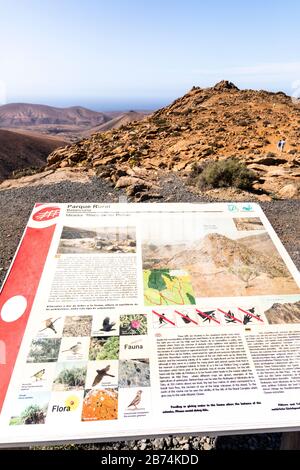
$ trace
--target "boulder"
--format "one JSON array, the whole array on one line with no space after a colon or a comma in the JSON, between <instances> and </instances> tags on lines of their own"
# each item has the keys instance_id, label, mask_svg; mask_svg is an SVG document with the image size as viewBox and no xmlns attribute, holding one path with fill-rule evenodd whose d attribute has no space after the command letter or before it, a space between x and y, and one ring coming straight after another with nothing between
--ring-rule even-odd
<instances>
[{"instance_id":1,"label":"boulder","mask_svg":"<svg viewBox=\"0 0 300 470\"><path fill-rule=\"evenodd\" d=\"M290 199L299 198L300 196L300 185L296 183L291 183L282 187L278 192L278 196L281 198L286 199Z\"/></svg>"},{"instance_id":2,"label":"boulder","mask_svg":"<svg viewBox=\"0 0 300 470\"><path fill-rule=\"evenodd\" d=\"M234 90L238 91L239 90L237 86L236 86L231 82L227 80L223 80L219 82L212 88L215 90L221 90L219 91L226 90Z\"/></svg>"},{"instance_id":3,"label":"boulder","mask_svg":"<svg viewBox=\"0 0 300 470\"><path fill-rule=\"evenodd\" d=\"M147 184L144 180L131 176L121 176L118 180L115 187L118 188L124 188L126 187L135 185L140 184L144 185Z\"/></svg>"}]
</instances>

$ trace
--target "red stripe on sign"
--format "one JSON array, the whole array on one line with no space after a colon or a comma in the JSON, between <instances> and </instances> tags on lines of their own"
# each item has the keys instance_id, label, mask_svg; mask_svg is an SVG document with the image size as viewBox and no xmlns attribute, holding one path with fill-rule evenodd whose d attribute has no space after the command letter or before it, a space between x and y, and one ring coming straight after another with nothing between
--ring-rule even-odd
<instances>
[{"instance_id":1,"label":"red stripe on sign","mask_svg":"<svg viewBox=\"0 0 300 470\"><path fill-rule=\"evenodd\" d=\"M175 313L179 314L179 315L185 319L190 321L191 322L197 325L198 327L198 323L189 317L176 310L175 309Z\"/></svg>"},{"instance_id":2,"label":"red stripe on sign","mask_svg":"<svg viewBox=\"0 0 300 470\"><path fill-rule=\"evenodd\" d=\"M205 312L199 311L201 310L196 309L196 311L205 317L210 320L212 320L219 324L220 324L220 321L219 321L213 317L204 313Z\"/></svg>"},{"instance_id":3,"label":"red stripe on sign","mask_svg":"<svg viewBox=\"0 0 300 470\"><path fill-rule=\"evenodd\" d=\"M49 227L40 229L27 227L23 239L16 256L15 260L0 294L0 340L5 350L6 354L5 361L0 360L0 411L1 411L18 353L38 287L48 253L56 225L54 224ZM23 314L14 321L9 321L2 308L7 301L16 296L23 296L26 308ZM6 320L2 319L1 313Z\"/></svg>"},{"instance_id":4,"label":"red stripe on sign","mask_svg":"<svg viewBox=\"0 0 300 470\"><path fill-rule=\"evenodd\" d=\"M244 323L242 321L237 318L232 314L229 314L229 313L222 310L218 308L217 310L219 311L229 318L233 319L238 322L240 323Z\"/></svg>"},{"instance_id":5,"label":"red stripe on sign","mask_svg":"<svg viewBox=\"0 0 300 470\"><path fill-rule=\"evenodd\" d=\"M260 318L241 308L238 307L238 309L247 315L249 315L249 316L254 318L262 322L264 321Z\"/></svg>"},{"instance_id":6,"label":"red stripe on sign","mask_svg":"<svg viewBox=\"0 0 300 470\"><path fill-rule=\"evenodd\" d=\"M170 320L165 316L164 316L153 310L152 309L152 313L153 313L158 316L164 320L168 322L174 326L176 326L174 322Z\"/></svg>"}]
</instances>

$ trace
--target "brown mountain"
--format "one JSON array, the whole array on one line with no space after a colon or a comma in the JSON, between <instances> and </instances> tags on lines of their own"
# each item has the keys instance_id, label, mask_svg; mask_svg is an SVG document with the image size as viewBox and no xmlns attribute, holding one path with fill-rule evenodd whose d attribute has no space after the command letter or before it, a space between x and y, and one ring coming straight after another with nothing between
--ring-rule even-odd
<instances>
[{"instance_id":1,"label":"brown mountain","mask_svg":"<svg viewBox=\"0 0 300 470\"><path fill-rule=\"evenodd\" d=\"M45 166L48 155L56 148L65 145L64 141L54 139L43 136L36 136L23 134L0 129L0 181L10 176L13 171L31 167L40 167Z\"/></svg>"},{"instance_id":2,"label":"brown mountain","mask_svg":"<svg viewBox=\"0 0 300 470\"><path fill-rule=\"evenodd\" d=\"M283 261L278 255L278 253L271 240L267 234L262 234L244 237L244 239L233 240L223 235L216 233L206 235L203 245L203 253L212 260L216 267L230 267L234 270L240 267L247 267L258 273L264 273L271 277L289 277L289 273ZM260 244L261 241L268 242L269 248L268 255Z\"/></svg>"},{"instance_id":3,"label":"brown mountain","mask_svg":"<svg viewBox=\"0 0 300 470\"><path fill-rule=\"evenodd\" d=\"M300 301L292 303L274 303L269 309L264 312L270 324L294 323L300 323Z\"/></svg>"},{"instance_id":4,"label":"brown mountain","mask_svg":"<svg viewBox=\"0 0 300 470\"><path fill-rule=\"evenodd\" d=\"M120 127L134 121L138 121L144 118L147 113L143 112L130 111L125 113L120 111L109 112L105 113L92 111L88 109L78 106L66 108L60 108L43 105L33 104L16 103L0 106L0 128L15 131L26 131L58 137L69 142L75 142L92 134L98 132L102 132Z\"/></svg>"},{"instance_id":5,"label":"brown mountain","mask_svg":"<svg viewBox=\"0 0 300 470\"><path fill-rule=\"evenodd\" d=\"M28 126L49 125L73 125L87 127L87 126L91 127L102 124L111 119L110 117L103 113L95 112L79 106L64 108L53 107L44 105L20 103L13 103L0 106L0 128L10 128L19 127L23 128Z\"/></svg>"},{"instance_id":6,"label":"brown mountain","mask_svg":"<svg viewBox=\"0 0 300 470\"><path fill-rule=\"evenodd\" d=\"M218 233L210 233L198 242L194 242L193 247L183 249L182 246L177 247L177 252L168 258L164 256L163 262L159 261L159 263L152 266L154 268L162 268L166 266L171 269L176 269L178 266L191 265L207 262L213 263L216 268L231 268L243 266L252 268L259 273L266 273L271 276L275 277L277 276L288 277L289 274L283 262L273 244L270 238L266 233L250 236L235 240ZM165 256L170 249L169 246L165 252ZM159 257L158 253L154 254L154 258ZM266 253L266 246L268 246L268 253Z\"/></svg>"},{"instance_id":7,"label":"brown mountain","mask_svg":"<svg viewBox=\"0 0 300 470\"><path fill-rule=\"evenodd\" d=\"M95 133L100 132L105 132L114 129L120 129L121 127L131 123L131 122L138 121L142 120L146 115L146 113L139 112L133 111L128 111L130 112L123 113L119 115L104 123L92 128L88 129L84 134L85 136L89 136Z\"/></svg>"},{"instance_id":8,"label":"brown mountain","mask_svg":"<svg viewBox=\"0 0 300 470\"><path fill-rule=\"evenodd\" d=\"M300 106L296 105L290 97L281 92L273 93L264 91L240 90L230 82L223 81L213 87L204 89L195 87L183 97L176 100L171 105L161 109L139 122L134 122L113 130L96 134L69 147L52 153L48 160L49 167L86 165L95 169L101 174L116 183L120 177L123 179L118 186L134 186L134 167L147 171L144 181L150 181L153 171L162 170L175 171L179 174L187 174L193 163L236 156L257 172L259 179L256 188L279 196L284 187L283 197L287 197L288 187L295 195L300 175ZM277 155L276 142L283 137L287 140L285 151L281 156ZM130 179L124 180L126 174L130 175Z\"/></svg>"},{"instance_id":9,"label":"brown mountain","mask_svg":"<svg viewBox=\"0 0 300 470\"><path fill-rule=\"evenodd\" d=\"M273 242L265 233L246 237L235 240L218 233L211 233L189 246L178 245L153 247L147 244L143 246L143 263L144 269L183 269L189 273L196 296L201 297L209 296L226 297L245 295L282 294L298 293L299 289L293 280L283 261L279 256Z\"/></svg>"},{"instance_id":10,"label":"brown mountain","mask_svg":"<svg viewBox=\"0 0 300 470\"><path fill-rule=\"evenodd\" d=\"M8 104L0 107L0 127L7 130L32 132L50 136L58 137L66 142L75 142L86 136L85 131L91 128L102 125L121 114L120 112L106 113L97 112L78 106L66 108L60 108L43 105L33 104L16 103L14 104Z\"/></svg>"}]
</instances>

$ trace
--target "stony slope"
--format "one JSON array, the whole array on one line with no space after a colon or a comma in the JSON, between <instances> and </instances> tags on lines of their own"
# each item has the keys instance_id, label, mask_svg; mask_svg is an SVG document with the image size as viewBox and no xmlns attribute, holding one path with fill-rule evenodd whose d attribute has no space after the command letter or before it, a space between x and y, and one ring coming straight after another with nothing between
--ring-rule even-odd
<instances>
[{"instance_id":1,"label":"stony slope","mask_svg":"<svg viewBox=\"0 0 300 470\"><path fill-rule=\"evenodd\" d=\"M253 240L259 243L260 240L264 238L265 235L260 235L245 237L243 241L237 240L233 240L221 234L214 233L206 236L204 240L203 252L207 254L217 267L233 267L245 266L251 268L259 273L265 273L272 277L288 277L290 275L282 259L278 257L276 250L270 238L268 241L271 246L270 250L273 254L265 254L255 242L255 248L253 248Z\"/></svg>"},{"instance_id":2,"label":"stony slope","mask_svg":"<svg viewBox=\"0 0 300 470\"><path fill-rule=\"evenodd\" d=\"M271 240L268 236L268 245L271 245L268 254L264 253L264 248L259 249L260 240L264 240L265 234L247 237L245 237L243 241L231 239L221 234L216 233L206 234L203 240L194 243L192 248L178 246L173 248L175 254L167 255L170 251L169 247L161 247L152 253L152 259L157 259L164 258L157 263L154 262L150 268L161 268L166 267L173 269L184 266L205 263L211 263L217 268L225 268L248 267L260 273L265 273L269 276L274 277L289 277L290 275L282 260L278 255Z\"/></svg>"},{"instance_id":3,"label":"stony slope","mask_svg":"<svg viewBox=\"0 0 300 470\"><path fill-rule=\"evenodd\" d=\"M48 154L58 147L66 145L64 141L49 138L42 136L38 137L30 135L21 134L0 129L0 181L10 176L13 171L31 167L40 167L45 165Z\"/></svg>"},{"instance_id":4,"label":"stony slope","mask_svg":"<svg viewBox=\"0 0 300 470\"><path fill-rule=\"evenodd\" d=\"M61 236L62 239L75 239L90 238L94 238L95 236L95 232L91 230L89 230L65 226L64 225L63 230Z\"/></svg>"},{"instance_id":5,"label":"stony slope","mask_svg":"<svg viewBox=\"0 0 300 470\"><path fill-rule=\"evenodd\" d=\"M273 324L292 323L300 323L300 301L292 303L274 303L265 313L266 316L269 322Z\"/></svg>"},{"instance_id":6,"label":"stony slope","mask_svg":"<svg viewBox=\"0 0 300 470\"><path fill-rule=\"evenodd\" d=\"M188 93L171 104L140 121L123 126L119 129L96 134L64 149L53 152L48 158L48 166L53 169L62 166L87 166L95 169L100 174L116 183L121 178L118 187L134 186L142 181L134 181L133 176L148 182L154 172L162 169L176 171L183 175L187 173L194 162L202 162L209 159L217 159L236 156L257 172L259 179L255 186L257 190L274 194L280 197L297 197L300 172L300 106L294 103L291 98L282 93L272 93L264 91L240 90L231 83L224 80L211 88L204 89L195 87ZM276 156L276 143L283 136L287 143L284 155ZM140 170L147 172L143 177ZM131 179L123 179L129 174Z\"/></svg>"}]
</instances>

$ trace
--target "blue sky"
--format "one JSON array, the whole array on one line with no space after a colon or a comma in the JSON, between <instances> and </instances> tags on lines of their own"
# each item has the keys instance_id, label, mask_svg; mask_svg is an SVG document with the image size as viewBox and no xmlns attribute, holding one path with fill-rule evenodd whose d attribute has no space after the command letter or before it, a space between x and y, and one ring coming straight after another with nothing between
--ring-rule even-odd
<instances>
[{"instance_id":1,"label":"blue sky","mask_svg":"<svg viewBox=\"0 0 300 470\"><path fill-rule=\"evenodd\" d=\"M293 0L159 0L0 0L0 102L36 102L55 105L81 104L96 109L154 108L164 104L183 94L193 86L210 86L222 79L232 80L242 88L264 88L270 90L283 90L291 95L300 77L300 3Z\"/></svg>"}]
</instances>

